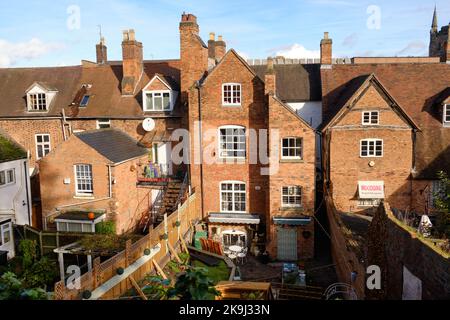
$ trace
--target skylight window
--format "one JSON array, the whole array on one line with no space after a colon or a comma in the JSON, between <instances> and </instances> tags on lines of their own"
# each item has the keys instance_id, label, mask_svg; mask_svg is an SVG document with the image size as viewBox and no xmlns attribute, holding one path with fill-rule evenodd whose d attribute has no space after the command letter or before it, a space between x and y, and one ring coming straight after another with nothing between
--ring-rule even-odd
<instances>
[{"instance_id":1,"label":"skylight window","mask_svg":"<svg viewBox=\"0 0 450 320\"><path fill-rule=\"evenodd\" d=\"M90 96L88 95L84 95L80 103L80 107L86 107L88 104L90 100Z\"/></svg>"}]
</instances>

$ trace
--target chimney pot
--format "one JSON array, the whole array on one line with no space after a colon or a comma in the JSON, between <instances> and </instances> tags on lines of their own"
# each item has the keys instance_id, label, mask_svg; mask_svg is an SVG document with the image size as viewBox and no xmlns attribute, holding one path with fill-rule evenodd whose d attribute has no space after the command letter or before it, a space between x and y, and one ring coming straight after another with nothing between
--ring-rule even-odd
<instances>
[{"instance_id":1,"label":"chimney pot","mask_svg":"<svg viewBox=\"0 0 450 320\"><path fill-rule=\"evenodd\" d=\"M128 30L124 30L123 33L123 41L128 41L129 39L129 37Z\"/></svg>"},{"instance_id":2,"label":"chimney pot","mask_svg":"<svg viewBox=\"0 0 450 320\"><path fill-rule=\"evenodd\" d=\"M218 36L218 41L223 41L223 36L221 35Z\"/></svg>"},{"instance_id":3,"label":"chimney pot","mask_svg":"<svg viewBox=\"0 0 450 320\"><path fill-rule=\"evenodd\" d=\"M135 33L134 29L130 29L129 32L129 41L134 41L136 40Z\"/></svg>"},{"instance_id":4,"label":"chimney pot","mask_svg":"<svg viewBox=\"0 0 450 320\"><path fill-rule=\"evenodd\" d=\"M324 32L324 39L329 39L329 32Z\"/></svg>"},{"instance_id":5,"label":"chimney pot","mask_svg":"<svg viewBox=\"0 0 450 320\"><path fill-rule=\"evenodd\" d=\"M215 40L215 34L216 33L212 32L209 34L210 40Z\"/></svg>"}]
</instances>

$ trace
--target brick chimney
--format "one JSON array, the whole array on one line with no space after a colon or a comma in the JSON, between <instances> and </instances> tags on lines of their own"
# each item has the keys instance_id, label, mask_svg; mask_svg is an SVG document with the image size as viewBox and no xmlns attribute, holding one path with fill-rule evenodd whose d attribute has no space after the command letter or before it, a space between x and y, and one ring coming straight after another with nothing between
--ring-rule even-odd
<instances>
[{"instance_id":1,"label":"brick chimney","mask_svg":"<svg viewBox=\"0 0 450 320\"><path fill-rule=\"evenodd\" d=\"M450 64L450 24L449 22L448 28L448 32L447 39L445 43L445 53L444 51L445 57L445 62L448 64Z\"/></svg>"},{"instance_id":2,"label":"brick chimney","mask_svg":"<svg viewBox=\"0 0 450 320\"><path fill-rule=\"evenodd\" d=\"M265 76L265 94L272 95L276 95L276 76L274 68L274 61L272 57L267 58L267 68Z\"/></svg>"},{"instance_id":3,"label":"brick chimney","mask_svg":"<svg viewBox=\"0 0 450 320\"><path fill-rule=\"evenodd\" d=\"M207 45L203 43L203 42L199 35L199 26L197 23L196 15L183 13L181 19L179 28L180 32L180 36L181 84L180 83L181 91L181 98L183 102L187 102L189 89L194 85L196 81L200 80L208 69L208 61L209 49Z\"/></svg>"},{"instance_id":4,"label":"brick chimney","mask_svg":"<svg viewBox=\"0 0 450 320\"><path fill-rule=\"evenodd\" d=\"M216 33L212 32L209 34L208 47L208 58L211 59L215 59L215 34Z\"/></svg>"},{"instance_id":5,"label":"brick chimney","mask_svg":"<svg viewBox=\"0 0 450 320\"><path fill-rule=\"evenodd\" d=\"M332 39L329 39L329 33L325 31L324 36L324 37L321 41L320 47L321 51L320 56L322 68L326 67L324 68L331 67L332 63Z\"/></svg>"},{"instance_id":6,"label":"brick chimney","mask_svg":"<svg viewBox=\"0 0 450 320\"><path fill-rule=\"evenodd\" d=\"M136 41L135 36L135 31L131 29L123 31L122 54L123 52L123 68L122 91L122 95L134 95L137 85L142 75L143 71L143 46L141 42Z\"/></svg>"},{"instance_id":7,"label":"brick chimney","mask_svg":"<svg viewBox=\"0 0 450 320\"><path fill-rule=\"evenodd\" d=\"M218 63L223 57L226 53L226 44L224 40L223 42L223 38L220 34L218 37L218 39L215 43L215 58Z\"/></svg>"},{"instance_id":8,"label":"brick chimney","mask_svg":"<svg viewBox=\"0 0 450 320\"><path fill-rule=\"evenodd\" d=\"M101 37L99 44L96 45L96 58L97 64L105 64L107 61L107 49L105 39L104 37Z\"/></svg>"}]
</instances>

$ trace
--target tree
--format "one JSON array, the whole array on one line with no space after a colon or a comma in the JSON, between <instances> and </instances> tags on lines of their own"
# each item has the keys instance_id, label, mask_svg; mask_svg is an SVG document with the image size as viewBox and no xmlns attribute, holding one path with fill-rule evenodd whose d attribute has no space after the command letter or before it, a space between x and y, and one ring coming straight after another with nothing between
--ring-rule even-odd
<instances>
[{"instance_id":1,"label":"tree","mask_svg":"<svg viewBox=\"0 0 450 320\"><path fill-rule=\"evenodd\" d=\"M442 171L437 174L442 183L443 188L440 192L433 195L436 203L436 207L439 211L436 228L440 235L446 237L448 240L450 237L450 179L447 173Z\"/></svg>"},{"instance_id":2,"label":"tree","mask_svg":"<svg viewBox=\"0 0 450 320\"><path fill-rule=\"evenodd\" d=\"M0 300L47 300L48 298L46 291L40 288L34 288L28 289L24 288L22 281L18 279L14 273L10 272L7 272L0 277Z\"/></svg>"},{"instance_id":3,"label":"tree","mask_svg":"<svg viewBox=\"0 0 450 320\"><path fill-rule=\"evenodd\" d=\"M220 292L216 290L214 286L213 281L208 278L206 274L208 271L203 268L188 268L186 272L178 277L177 281L173 290L171 290L171 294L176 296L183 300L214 300L216 296L220 296Z\"/></svg>"}]
</instances>

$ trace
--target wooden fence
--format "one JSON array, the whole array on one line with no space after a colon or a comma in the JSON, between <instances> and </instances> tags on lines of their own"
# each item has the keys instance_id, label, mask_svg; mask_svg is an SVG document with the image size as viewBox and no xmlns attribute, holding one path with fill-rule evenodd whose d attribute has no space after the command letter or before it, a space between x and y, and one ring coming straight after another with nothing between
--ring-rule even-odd
<instances>
[{"instance_id":1,"label":"wooden fence","mask_svg":"<svg viewBox=\"0 0 450 320\"><path fill-rule=\"evenodd\" d=\"M40 257L44 256L48 256L54 259L57 259L57 257L53 251L53 250L57 248L74 242L80 239L86 235L85 233L61 233L54 231L41 231L27 225L22 226L16 225L15 230L16 234L20 240L21 239L34 240L37 245L37 249Z\"/></svg>"},{"instance_id":2,"label":"wooden fence","mask_svg":"<svg viewBox=\"0 0 450 320\"><path fill-rule=\"evenodd\" d=\"M66 287L65 283L61 281L55 284L55 300L77 300L82 299L83 292L87 290L91 292L115 276L118 268L126 268L143 256L145 250L153 248L159 244L162 248L155 256L132 273L132 277L137 280L143 279L148 274L153 272L155 267L151 260L154 260L162 269L171 260L170 255L169 244L176 250L181 247L180 239L193 232L192 227L195 222L201 220L201 215L196 194L192 194L177 210L167 217L167 223L163 222L157 227L153 229L145 236L134 243L128 242L125 250L106 261L100 264L100 258L95 258L92 270L82 275L80 279L80 285L78 289L70 289ZM116 299L124 294L133 287L128 278L126 278L102 295L101 299L104 300ZM164 236L166 231L168 236L166 241Z\"/></svg>"}]
</instances>

